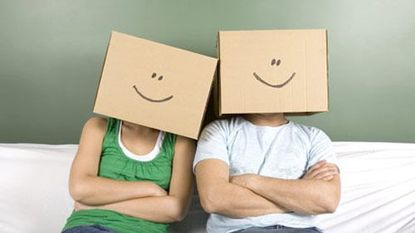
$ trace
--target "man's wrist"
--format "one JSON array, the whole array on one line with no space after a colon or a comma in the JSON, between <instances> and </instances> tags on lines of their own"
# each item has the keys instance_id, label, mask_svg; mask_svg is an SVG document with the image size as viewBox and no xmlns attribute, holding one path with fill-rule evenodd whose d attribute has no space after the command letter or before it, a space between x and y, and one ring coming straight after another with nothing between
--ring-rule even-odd
<instances>
[{"instance_id":1,"label":"man's wrist","mask_svg":"<svg viewBox=\"0 0 415 233\"><path fill-rule=\"evenodd\" d=\"M253 191L256 190L257 187L259 182L260 176L255 174L250 174L246 182L246 187L251 190Z\"/></svg>"}]
</instances>

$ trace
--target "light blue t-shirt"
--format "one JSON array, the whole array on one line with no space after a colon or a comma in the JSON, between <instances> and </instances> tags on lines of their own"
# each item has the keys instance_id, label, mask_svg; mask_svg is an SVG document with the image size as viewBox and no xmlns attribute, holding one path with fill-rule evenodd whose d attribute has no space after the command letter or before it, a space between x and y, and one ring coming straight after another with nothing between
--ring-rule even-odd
<instances>
[{"instance_id":1,"label":"light blue t-shirt","mask_svg":"<svg viewBox=\"0 0 415 233\"><path fill-rule=\"evenodd\" d=\"M314 127L309 127L291 122L277 127L263 126L257 126L241 117L215 121L206 126L199 139L193 165L194 169L198 162L207 159L220 159L229 165L229 172L230 176L248 173L252 173L264 176L286 179L300 179L310 167L319 161L324 160L336 164L336 158L330 138L322 131ZM207 224L207 232L212 233L225 233L252 227L262 227L276 225L301 228L314 227L314 216L290 213L270 214L261 216L236 219L217 214L211 214Z\"/></svg>"}]
</instances>

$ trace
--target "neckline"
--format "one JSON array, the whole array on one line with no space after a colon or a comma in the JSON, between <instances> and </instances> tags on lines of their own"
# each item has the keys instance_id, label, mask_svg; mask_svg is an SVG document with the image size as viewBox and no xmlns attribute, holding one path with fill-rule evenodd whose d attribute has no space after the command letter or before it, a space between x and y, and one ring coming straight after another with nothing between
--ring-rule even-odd
<instances>
[{"instance_id":1,"label":"neckline","mask_svg":"<svg viewBox=\"0 0 415 233\"><path fill-rule=\"evenodd\" d=\"M154 160L160 152L161 150L162 144L163 138L164 140L165 133L162 131L159 132L155 145L152 150L148 153L143 155L139 155L132 152L123 144L121 139L122 129L122 120L119 120L118 129L118 134L117 141L120 148L124 155L129 158L136 161L147 162Z\"/></svg>"},{"instance_id":2,"label":"neckline","mask_svg":"<svg viewBox=\"0 0 415 233\"><path fill-rule=\"evenodd\" d=\"M250 126L259 129L264 129L275 130L280 129L282 128L290 125L294 123L293 122L289 120L285 123L277 126L269 126L261 125L257 125L246 119L242 116L238 116L238 118L243 119L241 120Z\"/></svg>"}]
</instances>

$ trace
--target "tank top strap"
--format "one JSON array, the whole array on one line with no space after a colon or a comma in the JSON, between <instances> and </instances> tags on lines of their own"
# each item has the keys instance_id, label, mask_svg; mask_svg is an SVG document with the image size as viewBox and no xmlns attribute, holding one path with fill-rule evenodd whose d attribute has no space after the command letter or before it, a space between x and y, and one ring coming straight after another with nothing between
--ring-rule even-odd
<instances>
[{"instance_id":1,"label":"tank top strap","mask_svg":"<svg viewBox=\"0 0 415 233\"><path fill-rule=\"evenodd\" d=\"M165 154L170 158L168 158L169 160L173 159L175 146L176 140L176 135L171 133L165 132L165 134L162 146L161 151L165 152Z\"/></svg>"},{"instance_id":2,"label":"tank top strap","mask_svg":"<svg viewBox=\"0 0 415 233\"><path fill-rule=\"evenodd\" d=\"M119 120L114 118L107 118L107 128L106 133L104 137L103 144L103 149L108 146L113 145L117 142L118 129L119 125Z\"/></svg>"}]
</instances>

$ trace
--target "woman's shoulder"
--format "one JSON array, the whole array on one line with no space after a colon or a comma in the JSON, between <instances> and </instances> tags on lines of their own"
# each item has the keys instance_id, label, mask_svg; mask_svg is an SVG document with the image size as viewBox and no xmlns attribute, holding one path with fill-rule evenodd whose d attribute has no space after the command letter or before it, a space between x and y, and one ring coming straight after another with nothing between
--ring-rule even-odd
<instances>
[{"instance_id":1,"label":"woman's shoulder","mask_svg":"<svg viewBox=\"0 0 415 233\"><path fill-rule=\"evenodd\" d=\"M107 128L108 123L111 119L95 116L90 118L85 122L84 126L84 130L87 131L96 131L105 132Z\"/></svg>"},{"instance_id":2,"label":"woman's shoulder","mask_svg":"<svg viewBox=\"0 0 415 233\"><path fill-rule=\"evenodd\" d=\"M96 116L94 116L90 118L86 121L85 125L92 127L99 127L106 126L108 122L110 119L102 117Z\"/></svg>"}]
</instances>

